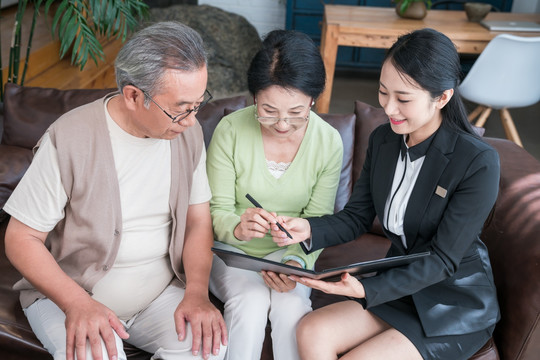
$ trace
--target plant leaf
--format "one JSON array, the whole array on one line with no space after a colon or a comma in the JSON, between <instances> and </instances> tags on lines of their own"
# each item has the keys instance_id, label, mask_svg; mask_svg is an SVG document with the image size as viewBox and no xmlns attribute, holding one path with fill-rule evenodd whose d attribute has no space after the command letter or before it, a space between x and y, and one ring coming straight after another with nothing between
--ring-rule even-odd
<instances>
[{"instance_id":1,"label":"plant leaf","mask_svg":"<svg viewBox=\"0 0 540 360\"><path fill-rule=\"evenodd\" d=\"M82 71L89 57L97 64L99 59L104 60L104 51L98 39L99 35L104 36L108 39L114 36L125 41L129 32L137 28L139 20L147 16L149 7L141 0L84 0L80 1L70 0L61 0L56 11L53 21L53 34L57 33L61 43L60 56L64 57L68 51L72 51L71 60L72 64L80 66ZM54 0L46 0L45 10L49 11Z\"/></svg>"}]
</instances>

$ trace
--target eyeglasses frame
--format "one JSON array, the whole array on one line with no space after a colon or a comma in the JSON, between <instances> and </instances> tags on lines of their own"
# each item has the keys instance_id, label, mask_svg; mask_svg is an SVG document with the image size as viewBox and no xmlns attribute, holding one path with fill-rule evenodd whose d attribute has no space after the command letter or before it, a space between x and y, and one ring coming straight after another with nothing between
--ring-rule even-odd
<instances>
[{"instance_id":1,"label":"eyeglasses frame","mask_svg":"<svg viewBox=\"0 0 540 360\"><path fill-rule=\"evenodd\" d=\"M276 124L280 121L285 121L288 125L300 125L295 123L293 124L290 121L290 119L303 119L306 123L309 119L310 111L311 111L311 107L309 107L307 115L304 117L287 117L283 118L275 117L267 117L259 116L258 113L258 105L255 101L255 114L254 114L257 121L258 121L262 124L268 125L272 125ZM271 123L269 122L264 122L259 119L278 119Z\"/></svg>"},{"instance_id":2,"label":"eyeglasses frame","mask_svg":"<svg viewBox=\"0 0 540 360\"><path fill-rule=\"evenodd\" d=\"M203 96L208 95L207 99L202 101L199 105L192 108L186 111L175 116L170 115L165 109L161 106L144 90L140 89L146 97L150 100L167 116L171 119L172 123L177 123L183 120L189 116L192 112L196 113L203 107L209 103L213 98L210 92L206 88Z\"/></svg>"}]
</instances>

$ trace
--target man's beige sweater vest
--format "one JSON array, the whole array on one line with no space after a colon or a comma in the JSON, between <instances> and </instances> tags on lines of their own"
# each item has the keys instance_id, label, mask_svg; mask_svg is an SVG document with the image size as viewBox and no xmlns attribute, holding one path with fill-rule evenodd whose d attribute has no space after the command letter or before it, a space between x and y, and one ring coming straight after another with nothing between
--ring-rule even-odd
<instances>
[{"instance_id":1,"label":"man's beige sweater vest","mask_svg":"<svg viewBox=\"0 0 540 360\"><path fill-rule=\"evenodd\" d=\"M57 149L61 180L68 198L65 210L65 216L47 236L46 245L64 272L91 294L94 286L114 264L122 237L122 219L119 186L114 161L111 142L105 116L104 101L115 93L105 97L70 111L53 123L48 130L52 144ZM203 145L202 127L197 123L171 141L171 185L169 202L172 219L171 239L169 249L172 268L176 276L182 280L182 267L181 263L187 213L193 173L200 159ZM15 285L15 289L21 290L21 305L26 308L37 299L45 297L23 278Z\"/></svg>"}]
</instances>

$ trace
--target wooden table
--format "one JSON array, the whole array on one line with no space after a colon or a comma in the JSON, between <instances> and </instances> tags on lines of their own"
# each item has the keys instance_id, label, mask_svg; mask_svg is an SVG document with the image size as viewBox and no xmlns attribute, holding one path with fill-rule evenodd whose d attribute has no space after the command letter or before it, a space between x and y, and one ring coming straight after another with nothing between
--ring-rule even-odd
<instances>
[{"instance_id":1,"label":"wooden table","mask_svg":"<svg viewBox=\"0 0 540 360\"><path fill-rule=\"evenodd\" d=\"M325 65L327 81L325 90L318 99L316 106L317 113L328 113L331 96L338 46L347 46L377 48L388 48L396 41L398 36L417 29L429 27L437 30L448 36L455 44L460 53L480 54L490 40L502 32L491 32L479 24L468 21L464 11L438 10L429 10L427 16L421 20L404 19L397 16L393 8L336 5L325 5L323 22L322 26L321 53ZM540 22L540 14L527 14L500 12L492 12L487 15L487 20L519 20ZM539 32L516 32L515 35L524 36L540 36Z\"/></svg>"}]
</instances>

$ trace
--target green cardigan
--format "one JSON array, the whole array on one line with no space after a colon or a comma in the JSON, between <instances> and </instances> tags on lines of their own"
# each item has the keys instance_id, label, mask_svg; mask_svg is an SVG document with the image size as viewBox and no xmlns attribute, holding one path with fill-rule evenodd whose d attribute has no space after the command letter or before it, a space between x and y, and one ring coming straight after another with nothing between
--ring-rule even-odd
<instances>
[{"instance_id":1,"label":"green cardigan","mask_svg":"<svg viewBox=\"0 0 540 360\"><path fill-rule=\"evenodd\" d=\"M342 165L343 145L339 132L311 111L309 121L305 135L297 154L287 171L278 179L271 175L266 164L260 126L254 116L254 107L250 106L235 112L223 118L215 129L208 151L207 168L209 181L212 192L211 211L215 236L216 240L232 245L253 256L263 257L279 249L269 234L262 238L257 238L247 242L236 239L233 232L245 210L253 206L245 196L248 192L268 211L282 215L298 217L312 217L333 213L335 199ZM295 256L301 258L305 263L307 268L312 268L320 252L306 255L297 243L288 247L285 257Z\"/></svg>"}]
</instances>

